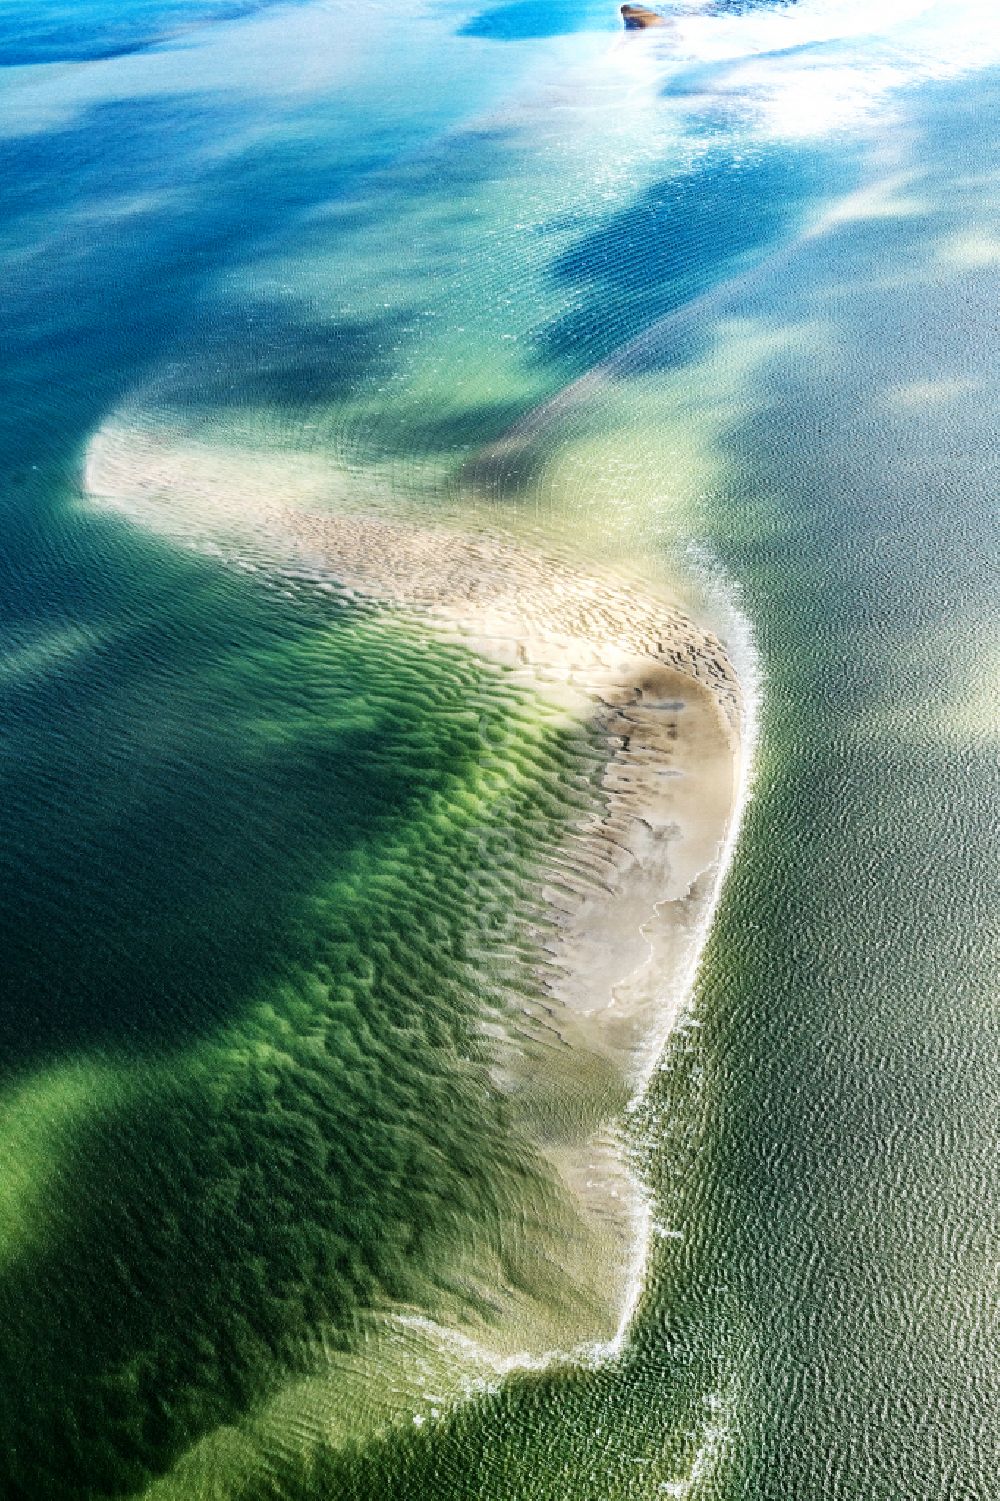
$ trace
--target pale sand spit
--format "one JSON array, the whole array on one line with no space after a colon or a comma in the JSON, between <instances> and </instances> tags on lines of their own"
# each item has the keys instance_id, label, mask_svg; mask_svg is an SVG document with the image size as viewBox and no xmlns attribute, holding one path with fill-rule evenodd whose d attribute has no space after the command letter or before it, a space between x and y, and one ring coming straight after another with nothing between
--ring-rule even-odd
<instances>
[{"instance_id":1,"label":"pale sand spit","mask_svg":"<svg viewBox=\"0 0 1000 1501\"><path fill-rule=\"evenodd\" d=\"M589 731L605 751L601 808L575 826L545 862L537 899L540 987L550 1000L544 1025L558 1033L560 1049L539 1049L532 1017L484 1020L484 1033L496 1040L495 1080L547 1121L542 1149L580 1206L587 1232L566 1258L590 1286L617 1284L620 1294L600 1337L612 1338L631 1308L648 1239L645 1203L628 1165L618 1123L608 1117L582 1125L578 1092L585 1076L620 1080L619 1101L640 1091L689 992L698 953L716 895L741 783L742 692L723 644L649 587L579 557L543 534L527 536L482 520L482 509L441 517L380 496L363 497L322 457L227 448L166 427L111 422L94 439L87 455L85 487L89 499L194 546L390 607L497 663ZM581 1065L567 1070L566 1043Z\"/></svg>"}]
</instances>

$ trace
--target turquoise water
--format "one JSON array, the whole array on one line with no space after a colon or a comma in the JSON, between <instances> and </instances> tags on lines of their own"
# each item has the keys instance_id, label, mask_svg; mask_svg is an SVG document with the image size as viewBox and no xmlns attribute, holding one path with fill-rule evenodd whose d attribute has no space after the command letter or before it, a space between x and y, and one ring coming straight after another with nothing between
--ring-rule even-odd
<instances>
[{"instance_id":1,"label":"turquoise water","mask_svg":"<svg viewBox=\"0 0 1000 1501\"><path fill-rule=\"evenodd\" d=\"M348 5L147 7L2 11L6 399L0 415L3 962L0 1227L0 1474L12 1498L134 1496L989 1498L996 1494L996 679L997 201L995 23L975 6L802 4L689 15L664 39L616 39L614 7L414 6L376 33ZM636 1312L620 1346L508 1368L448 1347L447 1328L510 1329L535 1351L606 1313L567 1265L582 1231L523 1121L494 1087L479 1018L514 1002L541 1016L524 929L538 863L595 792L594 746L474 654L271 568L266 517L237 547L228 497L203 497L157 531L81 494L83 455L101 428L132 434L138 454L163 430L289 464L320 456L346 478L428 509L514 515L674 578L752 664L738 622L751 622L762 680L755 786L694 999L628 1129L650 1189L655 1229ZM573 1081L579 1109L625 1107L615 1079ZM387 1305L432 1315L438 1328L385 1325Z\"/></svg>"}]
</instances>

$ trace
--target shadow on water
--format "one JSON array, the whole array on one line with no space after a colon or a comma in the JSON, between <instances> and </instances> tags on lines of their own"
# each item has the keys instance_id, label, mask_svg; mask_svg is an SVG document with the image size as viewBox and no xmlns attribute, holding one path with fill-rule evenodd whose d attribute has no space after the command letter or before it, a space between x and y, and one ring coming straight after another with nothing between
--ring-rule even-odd
<instances>
[{"instance_id":1,"label":"shadow on water","mask_svg":"<svg viewBox=\"0 0 1000 1501\"><path fill-rule=\"evenodd\" d=\"M573 297L570 309L541 332L535 345L541 358L565 371L567 379L579 376L622 349L663 318L753 263L754 257L775 244L818 190L831 188L823 153L811 149L795 153L783 148L737 155L713 150L691 172L666 178L646 189L639 199L575 242L556 259L550 275Z\"/></svg>"},{"instance_id":2,"label":"shadow on water","mask_svg":"<svg viewBox=\"0 0 1000 1501\"><path fill-rule=\"evenodd\" d=\"M129 0L127 7L112 0L7 0L0 12L0 68L71 62L94 62L132 55L168 41L181 32L212 23L242 19L280 0L195 0L194 4L173 0Z\"/></svg>"},{"instance_id":3,"label":"shadow on water","mask_svg":"<svg viewBox=\"0 0 1000 1501\"><path fill-rule=\"evenodd\" d=\"M134 609L124 585L143 589L141 624L104 625L73 610L73 628L23 632L8 660L12 683L0 683L0 706L6 726L0 768L5 793L0 814L0 882L4 890L5 1005L0 1015L0 1046L7 1069L24 1067L46 1052L96 1045L152 1048L219 1025L234 1006L281 976L282 956L294 952L296 916L306 891L342 867L358 844L377 839L418 800L446 782L453 743L415 782L406 776L416 754L398 712L370 710L363 730L343 726L365 684L321 658L323 638L350 634L350 619L332 620L311 649L300 616L271 606L254 613L246 590L223 589L204 567L180 565L148 550L140 573L134 550L123 558L112 530L104 537L91 535L109 575L104 611L127 621Z\"/></svg>"},{"instance_id":4,"label":"shadow on water","mask_svg":"<svg viewBox=\"0 0 1000 1501\"><path fill-rule=\"evenodd\" d=\"M13 267L4 342L9 401L0 418L0 466L17 484L33 480L35 469L72 471L84 442L123 397L154 379L149 398L206 422L251 408L300 417L296 442L310 446L300 422L321 414L320 439L334 440L339 406L374 394L405 370L407 348L419 337L425 267L417 264L408 297L395 307L331 320L329 310L264 284L245 299L234 298L227 274L294 244L299 253L335 262L338 244L350 255L354 236L375 232L386 217L418 203L431 214L420 233L442 237L437 276L460 264L462 237L475 218L462 205L481 186L484 167L436 153L379 177L396 148L391 136L370 132L338 145L333 157L295 134L241 148L244 112L236 106L214 108L207 123L203 99L170 98L90 108L75 124L5 143L10 169L2 191L6 243ZM350 438L369 445L367 457L449 454L500 434L524 413L525 401L466 399L452 390L448 406L407 398L404 379ZM214 122L219 142L236 144L219 165L203 149ZM476 144L495 164L500 149L481 131ZM173 375L162 363L169 350Z\"/></svg>"},{"instance_id":5,"label":"shadow on water","mask_svg":"<svg viewBox=\"0 0 1000 1501\"><path fill-rule=\"evenodd\" d=\"M412 317L407 310L388 312L368 320L339 319L324 325L309 320L308 312L261 297L254 299L253 311L243 326L231 326L213 334L211 346L198 349L190 386L171 385L165 393L170 412L188 412L204 421L253 403L276 412L320 412L355 395L366 386L386 381L393 372Z\"/></svg>"},{"instance_id":6,"label":"shadow on water","mask_svg":"<svg viewBox=\"0 0 1000 1501\"><path fill-rule=\"evenodd\" d=\"M554 0L510 0L479 12L461 27L460 35L507 41L544 38L585 30L619 30L620 24L615 9L603 0Z\"/></svg>"},{"instance_id":7,"label":"shadow on water","mask_svg":"<svg viewBox=\"0 0 1000 1501\"><path fill-rule=\"evenodd\" d=\"M339 156L335 171L302 143L241 143L247 112L236 105L207 110L203 97L102 104L89 109L74 123L6 142L3 192L4 252L12 264L4 336L6 374L12 395L0 422L0 461L6 474L35 462L70 462L109 409L163 357L215 321L228 296L224 276L284 236L319 203L327 204L384 158L383 146L362 142ZM349 324L329 337L310 328L314 371L319 360L335 389L378 364L391 330L382 318L368 325ZM212 133L229 148L218 161L204 149ZM288 330L304 318L297 304L280 312Z\"/></svg>"}]
</instances>

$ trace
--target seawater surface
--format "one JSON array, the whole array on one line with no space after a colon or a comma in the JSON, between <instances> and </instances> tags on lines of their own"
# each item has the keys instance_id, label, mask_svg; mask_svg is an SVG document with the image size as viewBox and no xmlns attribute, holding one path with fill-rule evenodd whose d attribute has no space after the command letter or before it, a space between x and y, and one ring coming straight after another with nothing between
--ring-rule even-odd
<instances>
[{"instance_id":1,"label":"seawater surface","mask_svg":"<svg viewBox=\"0 0 1000 1501\"><path fill-rule=\"evenodd\" d=\"M678 5L657 33L618 36L615 6L404 4L376 18L338 1L255 7L205 4L7 5L0 20L6 393L0 417L3 964L0 1219L0 1476L10 1497L686 1497L986 1501L996 1494L996 678L998 178L994 138L1000 41L990 7L968 3ZM586 735L485 659L286 565L258 490L301 492L319 463L345 497L404 498L411 515L536 529L667 586L725 637L752 704L762 683L753 793L689 1006L640 1096L601 1066L514 1109L481 1024L519 1000L525 1057L547 1057L530 930L537 870L598 798L598 751ZM539 1147L595 1113L621 1121L649 1206L605 1287L575 1273L587 1230ZM230 481L124 509L88 492L87 457L110 434L145 476L160 452L224 453Z\"/></svg>"}]
</instances>

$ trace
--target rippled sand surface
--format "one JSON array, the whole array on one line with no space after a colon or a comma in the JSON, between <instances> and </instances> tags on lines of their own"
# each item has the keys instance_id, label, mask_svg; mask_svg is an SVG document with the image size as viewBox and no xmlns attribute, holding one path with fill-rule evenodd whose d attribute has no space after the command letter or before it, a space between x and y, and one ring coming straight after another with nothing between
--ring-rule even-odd
<instances>
[{"instance_id":1,"label":"rippled sand surface","mask_svg":"<svg viewBox=\"0 0 1000 1501\"><path fill-rule=\"evenodd\" d=\"M343 478L321 461L200 446L134 412L105 427L89 446L84 477L91 503L258 570L267 578L375 608L503 668L505 688L537 702L539 714L579 739L595 793L526 881L526 906L510 937L526 953L530 980L483 1014L477 1026L490 1040L492 1079L534 1123L528 1130L584 1214L568 1243L548 1251L591 1290L571 1322L554 1328L534 1311L535 1327L508 1311L480 1336L511 1359L613 1338L628 1310L648 1236L641 1190L627 1167L614 1111L641 1084L689 990L690 976L737 815L743 709L739 685L721 642L635 580L591 564L542 536L517 538L475 520L422 518L401 496L367 511L345 502ZM509 818L509 838L523 840L522 814L507 798L490 815ZM470 891L471 916L481 930L491 922L493 903ZM510 1228L512 1254L536 1256L527 1225L519 1247ZM525 746L527 791L534 747Z\"/></svg>"}]
</instances>

